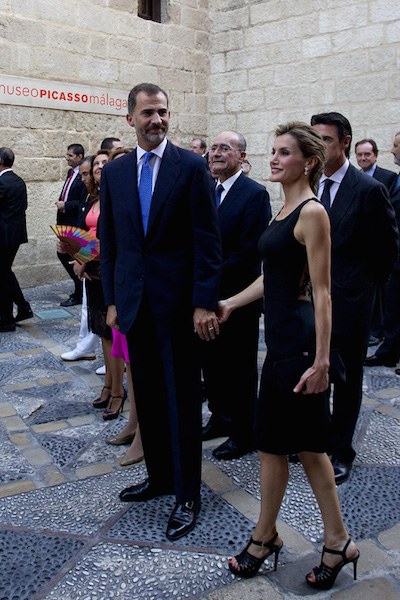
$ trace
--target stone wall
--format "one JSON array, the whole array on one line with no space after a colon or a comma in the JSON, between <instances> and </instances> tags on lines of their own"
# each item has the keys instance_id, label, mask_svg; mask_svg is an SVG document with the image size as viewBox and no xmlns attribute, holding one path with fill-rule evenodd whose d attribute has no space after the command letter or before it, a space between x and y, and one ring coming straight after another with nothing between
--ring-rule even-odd
<instances>
[{"instance_id":1,"label":"stone wall","mask_svg":"<svg viewBox=\"0 0 400 600\"><path fill-rule=\"evenodd\" d=\"M158 83L171 95L171 135L186 146L194 135L211 139L222 129L232 128L240 131L247 137L249 157L253 165L252 177L266 183L269 175L268 157L276 124L292 119L308 120L315 111L338 110L348 116L353 125L355 141L367 135L375 138L381 151L380 165L393 169L393 160L389 152L394 132L399 130L400 2L393 0L296 0L163 0L163 22L159 24L137 18L137 0L52 0L5 0L0 7L0 69L3 74L126 90L136 83L146 80ZM67 277L55 257L54 238L48 226L55 221L54 202L60 191L66 171L65 152L67 144L77 141L83 144L87 152L95 151L103 137L116 134L127 146L135 143L134 134L122 116L0 105L0 144L12 146L16 154L15 170L27 181L29 193L28 226L30 243L21 248L16 261L16 272L24 287ZM268 184L276 208L280 198L279 185Z\"/></svg>"},{"instance_id":2,"label":"stone wall","mask_svg":"<svg viewBox=\"0 0 400 600\"><path fill-rule=\"evenodd\" d=\"M249 157L254 166L252 175L265 183L269 173L268 161L275 125L295 118L308 122L312 113L336 110L346 115L352 123L355 142L363 137L373 137L381 150L379 164L394 170L393 157L389 153L394 133L400 129L399 107L400 91L398 76L400 64L400 3L396 0L296 0L216 0L211 3L210 69L209 130L210 135L228 127L239 130L247 137ZM280 192L278 184L268 184L277 205Z\"/></svg>"},{"instance_id":3,"label":"stone wall","mask_svg":"<svg viewBox=\"0 0 400 600\"><path fill-rule=\"evenodd\" d=\"M142 81L150 81L158 84L170 94L172 114L170 134L186 146L194 135L207 135L208 41L208 0L171 0L164 3L163 24L137 18L137 0L68 0L7 0L0 5L0 72L7 75L112 88L129 91L133 85ZM97 150L102 139L107 136L118 136L128 147L135 144L134 130L128 127L123 116L119 116L7 105L0 104L0 144L14 148L16 159L13 169L27 182L29 207L27 214L29 243L21 246L15 264L15 271L23 287L68 278L55 255L55 238L49 227L56 219L54 201L58 198L67 170L65 155L67 145L73 142L82 143L87 153Z\"/></svg>"}]
</instances>

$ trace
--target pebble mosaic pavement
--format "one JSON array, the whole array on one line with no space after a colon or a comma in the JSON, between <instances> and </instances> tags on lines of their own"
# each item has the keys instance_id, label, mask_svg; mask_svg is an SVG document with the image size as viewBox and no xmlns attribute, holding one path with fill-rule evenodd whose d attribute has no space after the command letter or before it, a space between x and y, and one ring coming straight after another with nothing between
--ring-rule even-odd
<instances>
[{"instance_id":1,"label":"pebble mosaic pavement","mask_svg":"<svg viewBox=\"0 0 400 600\"><path fill-rule=\"evenodd\" d=\"M117 497L119 489L142 480L147 472L143 463L123 470L116 461L126 450L106 445L104 439L122 429L127 414L108 424L90 404L102 387L102 380L94 371L101 363L101 355L95 361L64 363L59 354L74 347L79 328L80 306L60 310L59 303L68 296L68 282L25 290L36 317L18 326L15 333L0 333L0 555L1 559L0 600L111 600L189 599L206 600L301 599L317 595L305 585L304 574L320 560L322 522L300 464L290 464L290 481L280 515L279 530L285 544L276 574L268 561L253 580L239 580L229 573L225 559L246 544L259 510L258 463L256 452L230 462L215 461L210 450L222 440L204 443L203 457L202 510L195 530L174 544L165 539L166 522L174 501L170 495L137 505L122 504ZM345 568L332 591L318 593L317 598L393 600L400 597L400 380L390 368L365 369L363 407L356 434L357 457L350 480L338 488L346 525L362 549L357 582ZM259 350L260 367L265 355L265 347L261 338ZM204 405L204 420L208 416Z\"/></svg>"}]
</instances>

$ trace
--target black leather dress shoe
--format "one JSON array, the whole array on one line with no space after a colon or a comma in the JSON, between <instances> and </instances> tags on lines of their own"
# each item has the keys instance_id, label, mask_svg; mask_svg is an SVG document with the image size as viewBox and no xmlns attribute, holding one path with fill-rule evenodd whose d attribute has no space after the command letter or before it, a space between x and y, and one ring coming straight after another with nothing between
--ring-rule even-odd
<instances>
[{"instance_id":1,"label":"black leather dress shoe","mask_svg":"<svg viewBox=\"0 0 400 600\"><path fill-rule=\"evenodd\" d=\"M18 310L17 314L14 320L15 320L16 323L32 318L34 316L32 311L30 305L27 306Z\"/></svg>"},{"instance_id":2,"label":"black leather dress shoe","mask_svg":"<svg viewBox=\"0 0 400 600\"><path fill-rule=\"evenodd\" d=\"M380 355L375 354L366 358L364 361L364 365L370 367L382 366L391 367L395 367L397 363L398 362L384 355L378 356Z\"/></svg>"},{"instance_id":3,"label":"black leather dress shoe","mask_svg":"<svg viewBox=\"0 0 400 600\"><path fill-rule=\"evenodd\" d=\"M77 305L82 304L82 299L76 297L72 295L68 298L68 299L60 303L60 306L63 307L69 307Z\"/></svg>"},{"instance_id":4,"label":"black leather dress shoe","mask_svg":"<svg viewBox=\"0 0 400 600\"><path fill-rule=\"evenodd\" d=\"M200 499L192 501L188 501L181 504L177 502L170 516L167 527L166 536L169 540L174 541L182 537L191 531L195 527L198 515L200 511Z\"/></svg>"},{"instance_id":5,"label":"black leather dress shoe","mask_svg":"<svg viewBox=\"0 0 400 600\"><path fill-rule=\"evenodd\" d=\"M335 481L336 485L339 485L344 482L349 478L351 469L352 467L352 463L348 463L341 461L337 459L332 459L332 464L334 469Z\"/></svg>"},{"instance_id":6,"label":"black leather dress shoe","mask_svg":"<svg viewBox=\"0 0 400 600\"><path fill-rule=\"evenodd\" d=\"M249 445L241 445L236 443L232 438L228 438L226 441L216 448L214 449L212 453L215 458L219 460L230 460L238 458L254 450L254 448Z\"/></svg>"},{"instance_id":7,"label":"black leather dress shoe","mask_svg":"<svg viewBox=\"0 0 400 600\"><path fill-rule=\"evenodd\" d=\"M202 440L207 441L219 437L224 437L229 435L229 427L227 422L220 419L212 415L209 420L206 426L202 428Z\"/></svg>"},{"instance_id":8,"label":"black leather dress shoe","mask_svg":"<svg viewBox=\"0 0 400 600\"><path fill-rule=\"evenodd\" d=\"M371 334L368 341L368 347L374 346L380 344L383 338L382 337L378 337Z\"/></svg>"},{"instance_id":9,"label":"black leather dress shoe","mask_svg":"<svg viewBox=\"0 0 400 600\"><path fill-rule=\"evenodd\" d=\"M12 332L16 330L15 322L14 319L10 320L0 318L0 332Z\"/></svg>"},{"instance_id":10,"label":"black leather dress shoe","mask_svg":"<svg viewBox=\"0 0 400 600\"><path fill-rule=\"evenodd\" d=\"M146 479L139 484L132 486L126 488L121 491L119 495L120 500L126 502L141 502L146 501L159 496L166 495L174 493L174 490L170 489L165 489L159 488L151 484L148 479Z\"/></svg>"}]
</instances>

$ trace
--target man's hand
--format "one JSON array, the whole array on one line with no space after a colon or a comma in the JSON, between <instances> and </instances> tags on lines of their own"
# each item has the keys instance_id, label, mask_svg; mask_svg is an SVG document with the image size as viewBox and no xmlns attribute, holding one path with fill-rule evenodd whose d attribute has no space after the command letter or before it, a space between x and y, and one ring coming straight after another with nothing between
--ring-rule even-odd
<instances>
[{"instance_id":1,"label":"man's hand","mask_svg":"<svg viewBox=\"0 0 400 600\"><path fill-rule=\"evenodd\" d=\"M64 201L56 201L55 204L58 210L62 212L64 212L64 209L65 205Z\"/></svg>"},{"instance_id":2,"label":"man's hand","mask_svg":"<svg viewBox=\"0 0 400 600\"><path fill-rule=\"evenodd\" d=\"M108 326L118 331L119 331L119 327L117 313L116 306L114 305L109 305L107 309L107 313L106 322Z\"/></svg>"},{"instance_id":3,"label":"man's hand","mask_svg":"<svg viewBox=\"0 0 400 600\"><path fill-rule=\"evenodd\" d=\"M219 333L219 328L218 319L214 311L212 311L202 308L197 307L194 311L193 318L194 328L195 332L199 335L200 339L207 341L213 340Z\"/></svg>"}]
</instances>

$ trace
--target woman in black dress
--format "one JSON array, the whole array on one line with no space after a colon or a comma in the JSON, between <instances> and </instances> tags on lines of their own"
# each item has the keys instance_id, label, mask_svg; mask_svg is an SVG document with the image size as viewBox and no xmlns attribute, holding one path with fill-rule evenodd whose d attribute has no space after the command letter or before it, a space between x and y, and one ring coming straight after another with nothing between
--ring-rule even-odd
<instances>
[{"instance_id":1,"label":"woman in black dress","mask_svg":"<svg viewBox=\"0 0 400 600\"><path fill-rule=\"evenodd\" d=\"M331 326L330 271L330 231L329 220L325 210L315 197L316 188L325 160L325 145L321 137L308 125L297 122L278 127L271 159L271 181L282 183L285 204L261 237L259 247L263 260L263 275L242 292L220 303L220 321L225 321L233 310L265 296L265 328L268 353L263 368L254 432L261 463L261 510L259 519L249 543L241 553L229 561L229 569L240 577L253 577L267 557L274 554L275 568L283 543L276 529L276 521L288 481L288 454L298 454L318 503L324 524L324 547L321 564L305 577L308 584L318 589L330 589L343 565L353 562L355 578L359 551L347 533L342 520L332 465L325 451L329 424L328 370ZM289 387L291 376L297 365L309 361Z\"/></svg>"}]
</instances>

